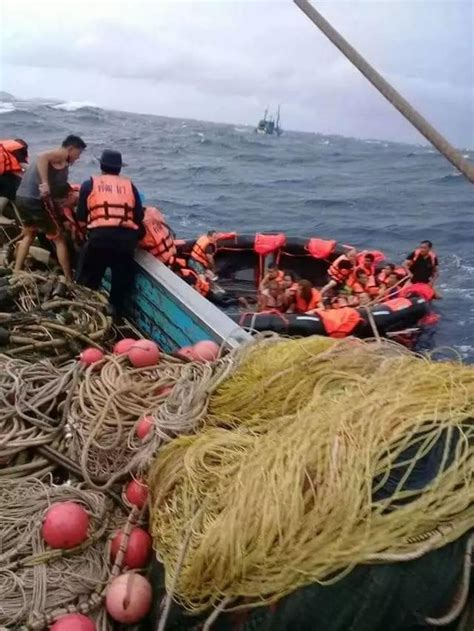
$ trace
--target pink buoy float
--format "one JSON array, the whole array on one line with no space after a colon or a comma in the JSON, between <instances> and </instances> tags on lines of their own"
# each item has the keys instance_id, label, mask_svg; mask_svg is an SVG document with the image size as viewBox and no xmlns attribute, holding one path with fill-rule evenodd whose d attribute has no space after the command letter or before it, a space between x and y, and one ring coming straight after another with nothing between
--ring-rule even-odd
<instances>
[{"instance_id":1,"label":"pink buoy float","mask_svg":"<svg viewBox=\"0 0 474 631\"><path fill-rule=\"evenodd\" d=\"M148 499L148 487L143 481L139 480L131 480L127 485L125 489L125 497L129 503L136 506L140 509L145 505Z\"/></svg>"},{"instance_id":2,"label":"pink buoy float","mask_svg":"<svg viewBox=\"0 0 474 631\"><path fill-rule=\"evenodd\" d=\"M136 428L136 435L143 441L151 432L154 426L154 417L149 415L141 417L137 423Z\"/></svg>"},{"instance_id":3,"label":"pink buoy float","mask_svg":"<svg viewBox=\"0 0 474 631\"><path fill-rule=\"evenodd\" d=\"M90 618L81 614L67 614L58 619L53 625L49 627L49 631L98 631L95 622Z\"/></svg>"},{"instance_id":4,"label":"pink buoy float","mask_svg":"<svg viewBox=\"0 0 474 631\"><path fill-rule=\"evenodd\" d=\"M128 357L132 365L138 368L152 366L158 363L160 356L160 351L158 345L154 342L150 340L138 340L130 348L128 352Z\"/></svg>"},{"instance_id":5,"label":"pink buoy float","mask_svg":"<svg viewBox=\"0 0 474 631\"><path fill-rule=\"evenodd\" d=\"M138 574L132 573L125 573L115 578L110 584L107 589L106 596L106 608L109 614L115 621L127 624L133 624L138 622L146 616L150 609L152 598L152 591L151 586L147 579Z\"/></svg>"},{"instance_id":6,"label":"pink buoy float","mask_svg":"<svg viewBox=\"0 0 474 631\"><path fill-rule=\"evenodd\" d=\"M192 361L194 361L194 350L192 346L184 346L177 351L175 352L175 356L181 359Z\"/></svg>"},{"instance_id":7,"label":"pink buoy float","mask_svg":"<svg viewBox=\"0 0 474 631\"><path fill-rule=\"evenodd\" d=\"M81 352L80 357L80 362L85 365L90 365L96 363L100 361L104 358L104 352L98 348L90 347Z\"/></svg>"},{"instance_id":8,"label":"pink buoy float","mask_svg":"<svg viewBox=\"0 0 474 631\"><path fill-rule=\"evenodd\" d=\"M86 540L90 521L87 511L80 504L70 501L53 504L48 510L45 515L42 527L42 534L44 539L49 546L56 549L68 549L76 547Z\"/></svg>"},{"instance_id":9,"label":"pink buoy float","mask_svg":"<svg viewBox=\"0 0 474 631\"><path fill-rule=\"evenodd\" d=\"M138 569L146 566L150 558L152 545L150 535L143 529L139 527L134 527L131 531L128 539L123 561L123 565L131 569ZM123 534L122 530L119 530L112 541L111 546L111 558L114 562L118 553L122 540Z\"/></svg>"},{"instance_id":10,"label":"pink buoy float","mask_svg":"<svg viewBox=\"0 0 474 631\"><path fill-rule=\"evenodd\" d=\"M133 338L124 338L116 343L113 348L113 353L122 355L127 354L130 349L138 340Z\"/></svg>"},{"instance_id":11,"label":"pink buoy float","mask_svg":"<svg viewBox=\"0 0 474 631\"><path fill-rule=\"evenodd\" d=\"M204 340L196 343L193 347L193 351L194 359L197 361L209 362L214 361L218 358L220 350L219 345L213 341L209 340Z\"/></svg>"}]
</instances>

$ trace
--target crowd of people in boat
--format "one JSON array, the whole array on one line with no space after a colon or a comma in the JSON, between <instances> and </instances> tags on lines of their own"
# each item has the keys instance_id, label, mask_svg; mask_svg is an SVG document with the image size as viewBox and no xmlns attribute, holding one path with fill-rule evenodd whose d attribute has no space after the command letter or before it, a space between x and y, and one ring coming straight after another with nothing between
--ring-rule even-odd
<instances>
[{"instance_id":1,"label":"crowd of people in boat","mask_svg":"<svg viewBox=\"0 0 474 631\"><path fill-rule=\"evenodd\" d=\"M294 273L279 269L277 265L271 265L259 286L258 299L258 312L275 311L283 313L300 313L311 314L322 308L360 307L391 300L407 293L407 287L422 284L432 286L438 275L438 260L430 241L422 241L417 249L410 253L401 267L389 262L384 262L381 268L377 266L374 254L370 252L358 252L354 249L350 249L333 261L328 270L328 283L321 288L317 288L307 279L297 279Z\"/></svg>"},{"instance_id":2,"label":"crowd of people in boat","mask_svg":"<svg viewBox=\"0 0 474 631\"><path fill-rule=\"evenodd\" d=\"M87 146L79 136L69 135L60 147L41 153L28 164L28 144L22 139L0 140L0 216L9 203L16 203L17 217L21 221L23 232L15 252L15 271L19 272L23 267L33 241L38 237L54 251L67 282L76 281L92 289L99 289L107 268L111 270L111 307L120 316L133 282L133 256L137 246L146 250L169 267L201 294L222 305L238 304L249 307L244 297L227 295L216 286L215 260L219 236L214 230L198 237L188 257L179 256L174 234L159 208L144 206L142 197L131 180L121 175L123 163L121 153L114 150L104 150L100 159L100 173L91 176L79 186L68 183L69 168L80 156ZM378 270L373 253L349 249L330 264L328 271L329 282L322 288L313 287L310 281L296 278L292 273L274 266L268 268L258 288L257 311L273 310L289 313L309 313L318 308L364 305L397 297L407 283L434 285L438 272L438 260L429 241L424 241L407 258L402 268L388 263Z\"/></svg>"}]
</instances>

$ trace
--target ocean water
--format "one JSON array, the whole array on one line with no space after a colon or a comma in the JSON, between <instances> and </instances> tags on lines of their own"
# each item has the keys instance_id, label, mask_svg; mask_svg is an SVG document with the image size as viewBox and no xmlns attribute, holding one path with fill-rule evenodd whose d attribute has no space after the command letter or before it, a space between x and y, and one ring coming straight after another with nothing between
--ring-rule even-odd
<instances>
[{"instance_id":1,"label":"ocean water","mask_svg":"<svg viewBox=\"0 0 474 631\"><path fill-rule=\"evenodd\" d=\"M281 138L255 135L254 128L102 110L89 103L24 102L0 103L0 121L3 137L22 137L28 141L32 152L55 146L69 133L78 133L88 142L88 149L71 171L71 181L80 182L98 170L97 157L105 147L121 150L128 166L123 173L131 176L148 203L161 206L178 236L190 237L210 228L243 232L280 229L290 235L304 235L330 238L362 248L371 247L383 250L391 261L399 262L423 239L431 239L440 258L441 274L439 288L443 297L435 306L441 318L433 337L425 344L451 347L465 360L474 362L474 187L431 147L287 131ZM474 151L464 150L465 156L474 160Z\"/></svg>"}]
</instances>

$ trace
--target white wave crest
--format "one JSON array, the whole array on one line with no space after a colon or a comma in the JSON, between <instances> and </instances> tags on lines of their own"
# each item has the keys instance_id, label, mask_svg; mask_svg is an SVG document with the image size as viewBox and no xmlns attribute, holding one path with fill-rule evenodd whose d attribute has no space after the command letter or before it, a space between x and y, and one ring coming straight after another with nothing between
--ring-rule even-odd
<instances>
[{"instance_id":1,"label":"white wave crest","mask_svg":"<svg viewBox=\"0 0 474 631\"><path fill-rule=\"evenodd\" d=\"M12 112L16 110L17 108L12 104L13 103L0 101L0 114L2 114Z\"/></svg>"},{"instance_id":2,"label":"white wave crest","mask_svg":"<svg viewBox=\"0 0 474 631\"><path fill-rule=\"evenodd\" d=\"M69 112L73 112L85 108L95 108L99 107L95 103L86 101L71 101L57 104L52 106L53 109L65 111Z\"/></svg>"}]
</instances>

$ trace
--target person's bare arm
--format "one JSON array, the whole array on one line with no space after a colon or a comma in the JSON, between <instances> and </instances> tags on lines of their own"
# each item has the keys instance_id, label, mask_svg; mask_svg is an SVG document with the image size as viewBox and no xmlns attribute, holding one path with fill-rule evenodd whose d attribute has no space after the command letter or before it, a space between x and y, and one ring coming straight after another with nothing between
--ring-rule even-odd
<instances>
[{"instance_id":1,"label":"person's bare arm","mask_svg":"<svg viewBox=\"0 0 474 631\"><path fill-rule=\"evenodd\" d=\"M337 284L338 283L334 280L330 280L321 290L320 294L322 298L330 289L334 288Z\"/></svg>"},{"instance_id":2,"label":"person's bare arm","mask_svg":"<svg viewBox=\"0 0 474 631\"><path fill-rule=\"evenodd\" d=\"M40 182L40 192L45 195L49 194L48 169L49 164L64 160L63 152L60 148L39 153L37 160L37 166Z\"/></svg>"}]
</instances>

